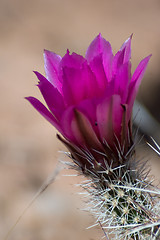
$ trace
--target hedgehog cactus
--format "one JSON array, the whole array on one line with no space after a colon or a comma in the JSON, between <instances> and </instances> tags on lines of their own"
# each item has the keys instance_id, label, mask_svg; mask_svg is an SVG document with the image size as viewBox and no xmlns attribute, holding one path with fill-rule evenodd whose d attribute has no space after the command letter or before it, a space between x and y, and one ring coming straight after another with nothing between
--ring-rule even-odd
<instances>
[{"instance_id":1,"label":"hedgehog cactus","mask_svg":"<svg viewBox=\"0 0 160 240\"><path fill-rule=\"evenodd\" d=\"M135 154L135 141L132 135L132 124L131 117L133 104L142 78L146 69L150 56L146 57L140 62L132 76L131 73L131 38L128 38L114 57L110 43L99 34L93 41L88 48L85 58L75 53L70 54L69 49L63 58L52 52L45 50L44 54L46 77L37 72L35 72L39 80L38 86L46 102L47 107L34 97L27 97L28 101L59 131L61 135L57 135L59 140L63 142L69 151L68 155L72 160L71 166L84 175L88 179L80 185L86 192L88 200L88 208L92 214L96 216L96 223L103 227L106 239L160 239L159 227L160 223L158 203L155 197L159 195L158 190L154 189L144 173L145 168L138 166Z\"/></svg>"}]
</instances>

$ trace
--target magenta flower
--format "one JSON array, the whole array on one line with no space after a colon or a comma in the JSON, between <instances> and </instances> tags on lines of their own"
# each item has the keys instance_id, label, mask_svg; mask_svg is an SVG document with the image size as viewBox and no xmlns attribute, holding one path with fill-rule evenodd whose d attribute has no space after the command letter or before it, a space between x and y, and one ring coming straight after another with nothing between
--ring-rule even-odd
<instances>
[{"instance_id":1,"label":"magenta flower","mask_svg":"<svg viewBox=\"0 0 160 240\"><path fill-rule=\"evenodd\" d=\"M146 69L150 56L146 57L140 62L132 76L131 73L131 37L125 42L115 56L113 56L111 45L99 34L90 45L86 53L85 58L75 53L70 54L68 50L63 58L52 52L45 50L44 55L46 77L37 72L35 72L39 80L38 86L45 100L47 107L34 97L28 97L27 100L60 132L62 136L58 135L58 139L64 143L68 149L67 155L74 161L66 163L81 174L86 178L80 185L86 194L87 209L96 217L96 221L95 225L100 224L106 239L114 239L160 239L160 231L159 190L152 185L152 181L148 180L148 171L144 162L140 162L135 153L135 144L132 135L132 127L131 118L134 101L142 78ZM50 182L47 181L40 193L54 180L54 173Z\"/></svg>"},{"instance_id":2,"label":"magenta flower","mask_svg":"<svg viewBox=\"0 0 160 240\"><path fill-rule=\"evenodd\" d=\"M92 153L95 149L98 151L104 151L104 143L112 150L118 147L123 148L128 151L131 145L131 135L130 124L133 104L142 78L146 69L150 56L143 59L139 64L132 77L131 74L131 37L125 42L115 56L113 56L111 45L99 34L93 41L88 48L85 58L75 53L70 54L68 50L62 59L59 55L49 51L44 50L44 55L46 78L39 73L35 72L39 80L38 86L47 104L47 109L40 101L33 97L28 97L29 102L64 136L65 140L59 137L68 147L72 152L78 149L87 150Z\"/></svg>"}]
</instances>

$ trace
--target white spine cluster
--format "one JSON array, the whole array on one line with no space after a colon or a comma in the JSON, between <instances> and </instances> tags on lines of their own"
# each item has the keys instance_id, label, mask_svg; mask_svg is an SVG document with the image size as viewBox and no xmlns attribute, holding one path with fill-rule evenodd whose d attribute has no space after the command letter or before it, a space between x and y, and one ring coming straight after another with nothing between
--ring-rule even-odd
<instances>
[{"instance_id":1,"label":"white spine cluster","mask_svg":"<svg viewBox=\"0 0 160 240\"><path fill-rule=\"evenodd\" d=\"M102 180L95 176L86 181L81 183L81 187L85 190L87 199L89 199L86 210L90 212L96 217L96 221L95 225L101 224L106 233L106 238L111 239L131 239L138 240L143 239L147 240L152 239L160 239L160 211L158 199L160 196L160 190L154 189L150 182L144 181L137 179L132 180L132 171L123 171L124 173L122 176L119 172L125 169L125 165L114 172L114 169L111 171L116 174L114 180L110 179L110 180L104 178L103 181L107 183L105 189L103 183L102 185ZM122 179L118 179L120 175Z\"/></svg>"},{"instance_id":2,"label":"white spine cluster","mask_svg":"<svg viewBox=\"0 0 160 240\"><path fill-rule=\"evenodd\" d=\"M98 160L88 150L79 152L81 153L73 152L68 152L67 155L71 158L73 162L68 164L86 178L80 185L83 189L83 196L85 195L87 201L85 210L89 211L95 217L96 221L94 225L89 227L90 228L97 225L100 225L104 233L104 237L108 240L115 239L122 240L160 240L160 190L151 183L154 181L149 179L149 175L150 171L148 171L145 162L141 163L136 159L135 150L135 144L131 145L131 146L127 153L123 153L125 148L117 147L115 152L109 151L111 150L106 143L106 152L102 152L94 150L98 155ZM148 144L160 157L160 147L152 138L153 144Z\"/></svg>"},{"instance_id":3,"label":"white spine cluster","mask_svg":"<svg viewBox=\"0 0 160 240\"><path fill-rule=\"evenodd\" d=\"M131 165L125 164L118 166L120 167L112 168L112 163L111 166L107 166L105 170L102 167L100 171L95 170L93 165L93 171L86 168L83 174L87 178L80 185L83 189L83 197L85 193L87 205L85 209L95 216L96 221L94 225L89 227L89 228L100 225L103 230L106 239L111 240L111 239L138 240L156 240L160 239L160 190L153 186L151 181L148 180L148 173L145 173L145 166L139 168L140 170L128 167ZM73 163L69 163L71 167L81 172L81 168ZM71 157L73 157L69 154L67 155Z\"/></svg>"}]
</instances>

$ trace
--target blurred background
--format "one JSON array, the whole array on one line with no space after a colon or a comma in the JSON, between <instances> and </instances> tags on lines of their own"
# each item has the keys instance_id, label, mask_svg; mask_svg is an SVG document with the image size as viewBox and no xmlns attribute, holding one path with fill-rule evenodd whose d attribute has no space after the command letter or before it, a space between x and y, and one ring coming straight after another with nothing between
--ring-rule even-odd
<instances>
[{"instance_id":1,"label":"blurred background","mask_svg":"<svg viewBox=\"0 0 160 240\"><path fill-rule=\"evenodd\" d=\"M37 70L44 74L43 59L43 49L51 50L63 56L67 49L84 55L89 43L101 32L104 38L111 42L114 53L118 50L122 43L133 33L132 48L132 71L136 68L140 60L151 53L152 57L139 91L138 99L152 114L158 123L160 119L159 105L160 101L160 69L159 65L160 57L160 0L136 0L132 1L126 0L50 0L0 0L0 101L0 228L0 239L4 239L5 235L48 176L52 173L59 159L64 159L63 154L58 152L66 149L55 137L56 130L34 110L24 98L26 96L35 96L42 99L36 86L37 80L32 71ZM85 228L94 223L94 219L87 213L80 210L83 205L82 200L76 193L80 190L73 185L80 182L79 178L62 176L72 172L64 170L58 176L56 180L35 202L28 210L14 230L9 238L13 240L70 240L74 239L93 240L100 239L102 233L99 228L87 229ZM145 151L141 151L140 157L150 159L151 173L156 176L157 181L159 181L160 159L146 146ZM154 137L159 141L159 129L158 124L152 123Z\"/></svg>"}]
</instances>

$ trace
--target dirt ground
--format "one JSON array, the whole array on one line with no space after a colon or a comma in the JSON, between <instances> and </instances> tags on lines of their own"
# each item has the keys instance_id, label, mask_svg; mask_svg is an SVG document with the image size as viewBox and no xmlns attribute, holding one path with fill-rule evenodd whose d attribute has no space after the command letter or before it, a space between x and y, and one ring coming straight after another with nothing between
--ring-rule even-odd
<instances>
[{"instance_id":1,"label":"dirt ground","mask_svg":"<svg viewBox=\"0 0 160 240\"><path fill-rule=\"evenodd\" d=\"M10 228L39 189L47 177L51 175L59 159L64 159L64 155L58 151L66 150L63 145L55 138L56 130L35 111L23 97L31 95L41 98L36 86L37 80L32 71L37 70L44 74L43 61L43 49L51 50L61 55L65 54L67 48L84 55L89 44L100 31L104 37L111 42L115 53L123 42L133 33L132 50L132 64L134 69L140 60L151 53L153 54L139 92L138 98L148 107L160 122L159 102L160 78L159 64L160 56L160 0L136 0L132 1L126 0L116 0L112 1L106 0L27 0L0 0L0 79L1 83L0 94L0 180L0 239L3 240ZM83 240L94 240L101 239L102 233L99 227L87 230L85 229L94 223L94 219L85 212L80 210L83 205L83 200L76 193L80 190L73 185L80 182L80 178L62 176L70 173L69 169L61 171L53 185L40 196L26 212L8 239L15 240ZM152 172L158 181L160 178L159 174L160 166L159 159L147 148L141 152L140 158L149 156Z\"/></svg>"}]
</instances>

